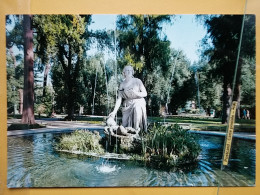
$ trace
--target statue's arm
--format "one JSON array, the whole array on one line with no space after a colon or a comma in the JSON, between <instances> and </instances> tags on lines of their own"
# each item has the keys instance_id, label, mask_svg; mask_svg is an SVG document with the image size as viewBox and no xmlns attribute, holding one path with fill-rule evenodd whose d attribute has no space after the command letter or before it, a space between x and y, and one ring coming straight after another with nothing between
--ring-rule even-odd
<instances>
[{"instance_id":1,"label":"statue's arm","mask_svg":"<svg viewBox=\"0 0 260 195\"><path fill-rule=\"evenodd\" d=\"M119 95L116 101L116 103L113 111L111 112L115 114L116 114L120 106L122 101L122 97Z\"/></svg>"},{"instance_id":2,"label":"statue's arm","mask_svg":"<svg viewBox=\"0 0 260 195\"><path fill-rule=\"evenodd\" d=\"M147 96L147 92L141 80L138 80L139 90L140 91L135 91L135 95L136 95L141 98L146 97Z\"/></svg>"},{"instance_id":3,"label":"statue's arm","mask_svg":"<svg viewBox=\"0 0 260 195\"><path fill-rule=\"evenodd\" d=\"M114 118L121 104L122 100L122 98L120 94L119 94L117 99L116 102L115 106L113 110L109 115L110 116L112 116Z\"/></svg>"}]
</instances>

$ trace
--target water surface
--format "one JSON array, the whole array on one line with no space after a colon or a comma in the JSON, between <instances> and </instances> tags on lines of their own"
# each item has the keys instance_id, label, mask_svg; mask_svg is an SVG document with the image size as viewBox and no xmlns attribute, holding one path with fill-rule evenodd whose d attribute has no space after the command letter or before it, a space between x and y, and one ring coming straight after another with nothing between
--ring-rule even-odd
<instances>
[{"instance_id":1,"label":"water surface","mask_svg":"<svg viewBox=\"0 0 260 195\"><path fill-rule=\"evenodd\" d=\"M220 170L223 146L224 142L224 137L198 135L199 141L202 148L198 163L191 166L186 166L185 169L178 169L164 170L148 167L144 163L126 160L108 159L93 157L88 157L84 155L71 154L54 151L53 145L61 134L42 133L33 135L21 136L8 136L8 179L7 183L9 188L26 187L105 187L128 186L224 186L255 186L255 142L235 139L234 138L230 162L229 166L222 171Z\"/></svg>"}]
</instances>

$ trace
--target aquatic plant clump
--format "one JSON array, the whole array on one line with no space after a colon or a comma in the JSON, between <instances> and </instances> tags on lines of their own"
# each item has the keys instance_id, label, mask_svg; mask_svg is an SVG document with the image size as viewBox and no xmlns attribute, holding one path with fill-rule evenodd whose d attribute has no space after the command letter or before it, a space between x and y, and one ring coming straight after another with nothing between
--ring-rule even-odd
<instances>
[{"instance_id":1,"label":"aquatic plant clump","mask_svg":"<svg viewBox=\"0 0 260 195\"><path fill-rule=\"evenodd\" d=\"M74 152L78 151L82 152L91 153L103 154L104 152L104 150L102 146L99 142L101 139L101 137L98 132L94 131L95 132L91 132L87 130L77 130L72 133L68 135L64 134L60 139L60 140L56 146L56 149L62 151L69 151Z\"/></svg>"},{"instance_id":2,"label":"aquatic plant clump","mask_svg":"<svg viewBox=\"0 0 260 195\"><path fill-rule=\"evenodd\" d=\"M145 159L152 163L156 163L158 167L159 166L177 166L183 164L192 163L196 161L198 157L201 150L200 146L194 135L187 130L182 128L178 124L167 126L154 124L150 129L149 133L144 136L144 151Z\"/></svg>"}]
</instances>

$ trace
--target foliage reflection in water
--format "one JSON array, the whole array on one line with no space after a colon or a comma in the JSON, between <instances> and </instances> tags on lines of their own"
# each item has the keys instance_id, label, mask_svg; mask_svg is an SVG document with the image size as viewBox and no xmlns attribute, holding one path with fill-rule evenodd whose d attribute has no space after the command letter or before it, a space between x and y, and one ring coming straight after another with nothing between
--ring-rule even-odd
<instances>
[{"instance_id":1,"label":"foliage reflection in water","mask_svg":"<svg viewBox=\"0 0 260 195\"><path fill-rule=\"evenodd\" d=\"M230 164L223 172L220 169L223 145L224 141L224 137L204 136L200 135L199 142L202 148L198 164L184 169L177 169L165 170L148 167L142 163L135 161L111 159L107 159L95 157L88 157L84 155L57 152L52 148L60 136L60 134L45 133L25 136L14 136L8 137L8 187L12 188L21 187L92 187L115 186L218 186L218 181L220 186L255 186L255 142L234 139Z\"/></svg>"}]
</instances>

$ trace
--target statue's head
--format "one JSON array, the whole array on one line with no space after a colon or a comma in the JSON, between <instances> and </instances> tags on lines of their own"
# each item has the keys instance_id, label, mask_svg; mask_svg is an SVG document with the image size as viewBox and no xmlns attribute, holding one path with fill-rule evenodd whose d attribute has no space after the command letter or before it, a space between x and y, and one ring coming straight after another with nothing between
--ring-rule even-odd
<instances>
[{"instance_id":1,"label":"statue's head","mask_svg":"<svg viewBox=\"0 0 260 195\"><path fill-rule=\"evenodd\" d=\"M128 65L126 66L125 66L123 70L123 74L125 78L129 77L133 77L134 73L134 70L132 66Z\"/></svg>"}]
</instances>

